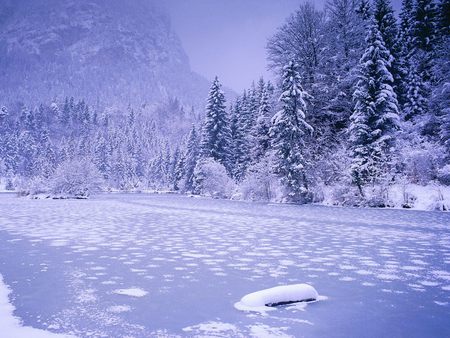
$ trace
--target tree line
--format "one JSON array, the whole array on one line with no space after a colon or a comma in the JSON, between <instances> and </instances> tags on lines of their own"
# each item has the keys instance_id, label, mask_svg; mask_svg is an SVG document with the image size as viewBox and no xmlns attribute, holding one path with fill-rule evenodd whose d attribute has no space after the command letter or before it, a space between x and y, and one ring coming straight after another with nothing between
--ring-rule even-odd
<instances>
[{"instance_id":1,"label":"tree line","mask_svg":"<svg viewBox=\"0 0 450 338\"><path fill-rule=\"evenodd\" d=\"M193 193L266 200L279 199L299 203L322 200L326 188L331 186L336 203L358 205L362 204L385 205L389 186L401 183L427 184L431 182L450 183L450 167L449 0L404 0L398 20L389 0L329 0L322 11L307 2L288 18L269 41L267 47L269 65L277 76L276 84L261 79L231 102L227 102L218 79L213 80L201 124L195 112L186 113L176 99L153 116L137 113L130 107L126 113L100 113L83 102L68 98L64 102L41 106L35 109L21 108L10 112L4 106L0 113L0 173L10 188L21 185L36 187L39 191L57 177L70 175L70 164L82 162L91 169L91 177L100 178L102 189L132 190L141 189L170 190ZM193 123L188 133L186 125Z\"/></svg>"}]
</instances>

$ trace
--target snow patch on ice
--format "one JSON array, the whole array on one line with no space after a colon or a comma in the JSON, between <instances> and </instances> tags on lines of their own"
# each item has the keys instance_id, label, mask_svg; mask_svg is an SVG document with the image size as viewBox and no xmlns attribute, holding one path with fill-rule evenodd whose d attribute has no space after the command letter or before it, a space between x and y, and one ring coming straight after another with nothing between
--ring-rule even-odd
<instances>
[{"instance_id":1,"label":"snow patch on ice","mask_svg":"<svg viewBox=\"0 0 450 338\"><path fill-rule=\"evenodd\" d=\"M231 335L235 334L239 331L236 326L232 324L220 322L211 321L209 322L203 323L196 325L183 328L183 332L200 332L209 336L217 336L218 334L223 335Z\"/></svg>"},{"instance_id":2,"label":"snow patch on ice","mask_svg":"<svg viewBox=\"0 0 450 338\"><path fill-rule=\"evenodd\" d=\"M259 325L253 325L249 327L250 329L250 335L253 337L259 337L257 338L266 337L277 337L281 338L290 337L294 337L285 333L285 331L289 328L285 327L271 327L267 325L261 324L257 324Z\"/></svg>"},{"instance_id":3,"label":"snow patch on ice","mask_svg":"<svg viewBox=\"0 0 450 338\"><path fill-rule=\"evenodd\" d=\"M113 293L121 295L129 296L134 297L142 297L148 294L148 292L142 289L138 288L130 288L126 289L117 289L113 291Z\"/></svg>"},{"instance_id":4,"label":"snow patch on ice","mask_svg":"<svg viewBox=\"0 0 450 338\"><path fill-rule=\"evenodd\" d=\"M127 312L131 311L131 307L127 305L114 305L116 306L111 306L108 308L107 309L108 312L115 313L120 313Z\"/></svg>"}]
</instances>

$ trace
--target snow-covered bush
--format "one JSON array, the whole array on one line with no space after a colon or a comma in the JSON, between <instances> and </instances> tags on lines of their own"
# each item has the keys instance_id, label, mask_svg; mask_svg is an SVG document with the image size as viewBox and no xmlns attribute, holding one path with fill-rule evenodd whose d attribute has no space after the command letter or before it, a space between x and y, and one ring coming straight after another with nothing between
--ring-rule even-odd
<instances>
[{"instance_id":1,"label":"snow-covered bush","mask_svg":"<svg viewBox=\"0 0 450 338\"><path fill-rule=\"evenodd\" d=\"M450 186L450 164L447 164L442 168L438 170L437 177L438 181L442 184Z\"/></svg>"},{"instance_id":2,"label":"snow-covered bush","mask_svg":"<svg viewBox=\"0 0 450 338\"><path fill-rule=\"evenodd\" d=\"M64 162L59 165L50 181L50 191L53 195L65 197L85 198L89 197L90 194L100 190L103 180L101 175L95 165L87 158L75 158Z\"/></svg>"},{"instance_id":3,"label":"snow-covered bush","mask_svg":"<svg viewBox=\"0 0 450 338\"><path fill-rule=\"evenodd\" d=\"M450 200L446 200L441 189L437 189L437 195L435 198L434 202L430 205L429 204L428 210L435 211L450 211Z\"/></svg>"},{"instance_id":4,"label":"snow-covered bush","mask_svg":"<svg viewBox=\"0 0 450 338\"><path fill-rule=\"evenodd\" d=\"M194 177L195 193L208 196L224 198L228 198L232 196L233 191L235 187L234 183L228 175L224 166L211 158L207 158L199 161L196 166L194 172Z\"/></svg>"},{"instance_id":5,"label":"snow-covered bush","mask_svg":"<svg viewBox=\"0 0 450 338\"><path fill-rule=\"evenodd\" d=\"M41 177L35 177L31 178L25 178L17 179L15 183L18 192L20 196L34 196L44 194L49 194L49 190L48 181Z\"/></svg>"},{"instance_id":6,"label":"snow-covered bush","mask_svg":"<svg viewBox=\"0 0 450 338\"><path fill-rule=\"evenodd\" d=\"M325 198L325 200L328 200L328 203L333 205L350 206L361 206L365 204L365 201L356 187L348 184L335 184L331 190L331 198Z\"/></svg>"},{"instance_id":7,"label":"snow-covered bush","mask_svg":"<svg viewBox=\"0 0 450 338\"><path fill-rule=\"evenodd\" d=\"M281 195L283 190L279 180L273 172L270 158L264 158L259 162L249 167L245 178L239 185L239 191L241 194L242 199L254 201L279 201L282 197Z\"/></svg>"},{"instance_id":8,"label":"snow-covered bush","mask_svg":"<svg viewBox=\"0 0 450 338\"><path fill-rule=\"evenodd\" d=\"M373 187L369 187L365 189L365 204L369 207L383 208L388 207L393 207L394 205L389 195L389 186L385 185L378 185Z\"/></svg>"},{"instance_id":9,"label":"snow-covered bush","mask_svg":"<svg viewBox=\"0 0 450 338\"><path fill-rule=\"evenodd\" d=\"M437 170L443 159L444 150L435 144L427 141L423 141L416 144L405 143L400 145L401 149L400 165L403 167L402 170L406 175L409 182L424 185L437 178L438 174Z\"/></svg>"}]
</instances>

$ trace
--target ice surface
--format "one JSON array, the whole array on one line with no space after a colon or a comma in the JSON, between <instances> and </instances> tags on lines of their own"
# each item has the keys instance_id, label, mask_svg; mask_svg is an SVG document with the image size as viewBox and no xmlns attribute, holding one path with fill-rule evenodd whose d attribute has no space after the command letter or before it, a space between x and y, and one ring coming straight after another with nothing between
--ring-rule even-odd
<instances>
[{"instance_id":1,"label":"ice surface","mask_svg":"<svg viewBox=\"0 0 450 338\"><path fill-rule=\"evenodd\" d=\"M9 301L9 296L11 292L10 288L4 283L2 275L0 273L0 334L2 337L13 338L75 338L74 336L52 333L47 331L21 325L20 319L14 316L13 313L15 309L13 305Z\"/></svg>"},{"instance_id":2,"label":"ice surface","mask_svg":"<svg viewBox=\"0 0 450 338\"><path fill-rule=\"evenodd\" d=\"M76 335L80 337L209 336L249 337L259 332L296 336L368 336L406 336L411 337L450 336L448 321L450 314L450 217L449 213L262 204L160 195L99 195L88 201L66 200L27 200L0 194L0 270L6 283L14 292L15 315L22 319L24 326ZM329 300L305 307L297 304L274 308L264 307L262 313L238 311L233 305L245 294L279 285L289 285L306 283L328 296ZM119 294L113 291L136 289L149 293L141 297Z\"/></svg>"}]
</instances>

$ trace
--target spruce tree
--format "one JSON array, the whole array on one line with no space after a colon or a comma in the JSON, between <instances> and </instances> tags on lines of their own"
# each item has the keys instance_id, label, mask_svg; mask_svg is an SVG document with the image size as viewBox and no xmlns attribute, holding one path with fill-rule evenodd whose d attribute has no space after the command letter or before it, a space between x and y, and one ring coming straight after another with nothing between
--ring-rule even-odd
<instances>
[{"instance_id":1,"label":"spruce tree","mask_svg":"<svg viewBox=\"0 0 450 338\"><path fill-rule=\"evenodd\" d=\"M393 87L395 92L397 93L401 91L401 73L400 69L401 67L399 57L399 46L397 42L398 36L398 32L397 21L390 0L375 0L374 5L374 17L378 27L378 29L382 37L386 48L393 58L391 64L388 68L392 75L394 80Z\"/></svg>"},{"instance_id":2,"label":"spruce tree","mask_svg":"<svg viewBox=\"0 0 450 338\"><path fill-rule=\"evenodd\" d=\"M272 119L272 126L270 130L271 141L275 156L275 172L280 178L282 183L286 189L288 201L296 202L306 202L308 194L308 184L306 176L306 161L303 150L307 134L314 130L306 121L306 100L311 97L303 90L297 64L291 61L283 70L282 87L282 93L279 100L281 104L282 108Z\"/></svg>"},{"instance_id":3,"label":"spruce tree","mask_svg":"<svg viewBox=\"0 0 450 338\"><path fill-rule=\"evenodd\" d=\"M410 65L407 80L408 86L403 111L405 121L413 121L413 123L418 123L417 119L422 117L426 114L428 107L428 101L427 99L428 93L426 85L424 84L417 68L417 65L413 63Z\"/></svg>"},{"instance_id":4,"label":"spruce tree","mask_svg":"<svg viewBox=\"0 0 450 338\"><path fill-rule=\"evenodd\" d=\"M229 121L225 107L225 99L224 94L221 89L221 85L217 77L216 77L211 87L207 102L205 118L202 130L202 135L200 147L201 156L205 158L209 157L224 165L228 169L230 168L229 164L230 138L230 130Z\"/></svg>"},{"instance_id":5,"label":"spruce tree","mask_svg":"<svg viewBox=\"0 0 450 338\"><path fill-rule=\"evenodd\" d=\"M268 95L267 90L263 87L260 101L258 115L256 123L253 129L254 139L255 141L253 151L253 161L258 162L265 155L269 148L270 144L270 139L269 135L270 127L270 119L271 109Z\"/></svg>"},{"instance_id":6,"label":"spruce tree","mask_svg":"<svg viewBox=\"0 0 450 338\"><path fill-rule=\"evenodd\" d=\"M404 108L407 101L408 90L410 90L408 84L412 68L411 59L414 49L414 29L415 27L414 0L403 0L400 15L399 13L400 22L396 48L398 52L397 56L398 74L400 81L397 85L397 95L400 106Z\"/></svg>"},{"instance_id":7,"label":"spruce tree","mask_svg":"<svg viewBox=\"0 0 450 338\"><path fill-rule=\"evenodd\" d=\"M372 22L366 40L366 50L359 63L359 77L354 94L355 106L351 119L349 129L351 161L352 159L351 172L353 180L363 196L363 186L368 183L374 183L391 168L391 158L395 144L395 132L399 125L398 106L396 95L392 87L393 79L392 75L389 71L389 67L392 61L392 57L386 47L376 24Z\"/></svg>"},{"instance_id":8,"label":"spruce tree","mask_svg":"<svg viewBox=\"0 0 450 338\"><path fill-rule=\"evenodd\" d=\"M437 28L438 12L434 0L417 0L415 8L415 28L414 26L415 44L419 49L428 53L433 53L437 38Z\"/></svg>"},{"instance_id":9,"label":"spruce tree","mask_svg":"<svg viewBox=\"0 0 450 338\"><path fill-rule=\"evenodd\" d=\"M233 116L236 120L234 131L233 140L234 149L233 156L233 170L232 175L238 182L244 178L247 169L251 162L251 133L251 112L249 102L249 98L245 90L243 96L237 100L234 109Z\"/></svg>"},{"instance_id":10,"label":"spruce tree","mask_svg":"<svg viewBox=\"0 0 450 338\"><path fill-rule=\"evenodd\" d=\"M392 56L395 46L398 32L397 23L394 12L390 0L375 0L374 5L374 17L378 27L378 29L383 39L385 46L389 51Z\"/></svg>"},{"instance_id":11,"label":"spruce tree","mask_svg":"<svg viewBox=\"0 0 450 338\"><path fill-rule=\"evenodd\" d=\"M195 126L193 125L188 137L186 151L184 155L185 162L184 165L184 184L183 191L193 191L194 187L194 172L198 159L199 155L198 142L198 138Z\"/></svg>"}]
</instances>

